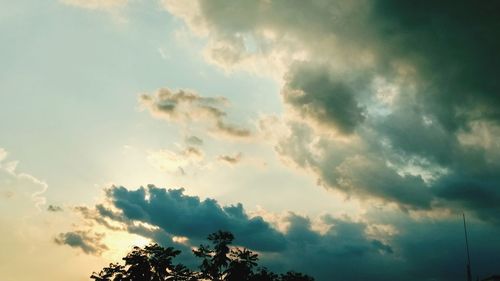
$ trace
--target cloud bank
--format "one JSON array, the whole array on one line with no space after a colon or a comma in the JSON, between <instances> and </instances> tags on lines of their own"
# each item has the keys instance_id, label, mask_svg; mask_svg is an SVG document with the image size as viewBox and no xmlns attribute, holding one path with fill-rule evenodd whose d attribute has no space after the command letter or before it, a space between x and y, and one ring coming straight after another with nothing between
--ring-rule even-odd
<instances>
[{"instance_id":1,"label":"cloud bank","mask_svg":"<svg viewBox=\"0 0 500 281\"><path fill-rule=\"evenodd\" d=\"M166 190L150 185L146 188L140 188L134 192L122 187L113 187L107 190L107 197L119 212L115 212L102 206L98 210L100 216L120 222L127 222L138 221L158 227L173 236L188 237L197 241L203 240L207 235L220 229L231 229L242 243L258 250L264 250L271 251L281 249L284 245L283 236L260 217L251 218L245 213L241 204L230 206L222 207L213 199L200 200L200 198L183 194L183 189L174 189Z\"/></svg>"},{"instance_id":2,"label":"cloud bank","mask_svg":"<svg viewBox=\"0 0 500 281\"><path fill-rule=\"evenodd\" d=\"M500 88L496 78L500 63L498 52L500 45L496 30L500 27L497 17L500 7L496 2L473 3L466 1L422 1L410 3L392 0L380 1L269 1L189 1L163 0L163 5L169 12L183 20L193 32L208 39L205 52L209 60L227 69L244 70L267 74L266 69L273 69L283 79L281 93L286 111L280 122L288 128L288 134L277 136L276 149L284 161L314 173L322 186L343 192L347 196L369 201L394 204L404 211L419 210L450 210L457 213L464 209L487 221L498 224L500 208L496 203L500 198L500 156L498 152L500 132Z\"/></svg>"},{"instance_id":3,"label":"cloud bank","mask_svg":"<svg viewBox=\"0 0 500 281\"><path fill-rule=\"evenodd\" d=\"M105 204L78 208L87 220L114 230L119 229L144 236L164 244L182 249L185 254L182 258L189 264L195 264L189 256L190 247L199 245L210 232L220 229L232 231L236 237L235 244L259 251L262 262L267 266L280 271L292 268L311 274L319 280L359 280L365 278L380 280L402 277L406 280L455 280L463 277L465 256L462 225L459 217L436 219L429 218L417 219L395 213L386 213L382 216L374 212L365 220L354 220L346 217L338 218L326 215L314 220L294 213L288 213L277 221L269 222L258 216L249 216L241 204L222 206L213 199L202 200L195 196L185 195L183 189L164 189L151 185L130 191L123 187L112 187L106 190ZM498 261L492 258L500 249L500 241L497 234L498 229L490 224L472 220L470 236L474 251L475 272L481 276L493 273L498 266ZM59 235L57 243L78 247L89 253L97 253L106 248L100 244L100 237L79 231ZM277 223L286 226L281 230L276 230Z\"/></svg>"}]
</instances>

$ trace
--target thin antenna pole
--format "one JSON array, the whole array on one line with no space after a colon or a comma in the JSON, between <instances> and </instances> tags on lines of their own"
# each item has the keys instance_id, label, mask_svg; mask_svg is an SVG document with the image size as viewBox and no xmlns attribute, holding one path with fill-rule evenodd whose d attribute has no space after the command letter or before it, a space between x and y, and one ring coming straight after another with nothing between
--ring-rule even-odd
<instances>
[{"instance_id":1,"label":"thin antenna pole","mask_svg":"<svg viewBox=\"0 0 500 281\"><path fill-rule=\"evenodd\" d=\"M463 218L464 230L466 246L467 256L467 281L472 281L471 267L470 258L469 248L468 241L467 229L466 224L465 215L463 212Z\"/></svg>"}]
</instances>

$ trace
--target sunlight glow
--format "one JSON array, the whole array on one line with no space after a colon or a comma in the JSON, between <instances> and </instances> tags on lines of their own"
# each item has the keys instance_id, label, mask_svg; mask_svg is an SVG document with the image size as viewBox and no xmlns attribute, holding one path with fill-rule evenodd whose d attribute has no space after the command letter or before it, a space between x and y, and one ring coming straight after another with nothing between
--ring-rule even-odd
<instances>
[{"instance_id":1,"label":"sunlight glow","mask_svg":"<svg viewBox=\"0 0 500 281\"><path fill-rule=\"evenodd\" d=\"M122 232L111 232L107 234L104 240L105 244L109 247L109 250L105 252L103 256L108 259L113 260L120 260L124 256L135 246L142 247L152 242L150 239L144 237L139 235Z\"/></svg>"}]
</instances>

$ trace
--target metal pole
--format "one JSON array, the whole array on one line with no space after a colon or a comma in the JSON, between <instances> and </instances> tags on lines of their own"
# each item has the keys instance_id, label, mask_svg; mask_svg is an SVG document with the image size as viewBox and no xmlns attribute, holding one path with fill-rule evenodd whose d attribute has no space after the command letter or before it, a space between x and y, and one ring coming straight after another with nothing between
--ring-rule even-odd
<instances>
[{"instance_id":1,"label":"metal pole","mask_svg":"<svg viewBox=\"0 0 500 281\"><path fill-rule=\"evenodd\" d=\"M466 226L465 215L463 212L463 220L465 237L467 256L467 281L472 281L471 266L470 261L470 257L468 241L467 229Z\"/></svg>"}]
</instances>

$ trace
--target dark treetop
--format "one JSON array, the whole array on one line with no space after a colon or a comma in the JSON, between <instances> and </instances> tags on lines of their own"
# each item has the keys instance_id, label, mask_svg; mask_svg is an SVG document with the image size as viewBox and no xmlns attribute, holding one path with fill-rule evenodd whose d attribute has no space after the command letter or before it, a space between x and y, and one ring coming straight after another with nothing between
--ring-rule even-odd
<instances>
[{"instance_id":1,"label":"dark treetop","mask_svg":"<svg viewBox=\"0 0 500 281\"><path fill-rule=\"evenodd\" d=\"M103 269L98 273L94 272L90 278L99 281L159 281L163 280L180 281L199 281L203 280L224 281L314 281L314 278L304 274L291 271L284 274L277 274L257 265L258 255L245 248L234 247L230 246L234 238L232 233L224 231L219 231L209 235L208 239L212 245L200 245L197 249L193 250L193 254L202 260L198 271L194 271L181 264L174 264L174 259L181 252L171 247L164 248L156 244L151 244L142 248L136 247L123 258L125 265L113 263Z\"/></svg>"}]
</instances>

